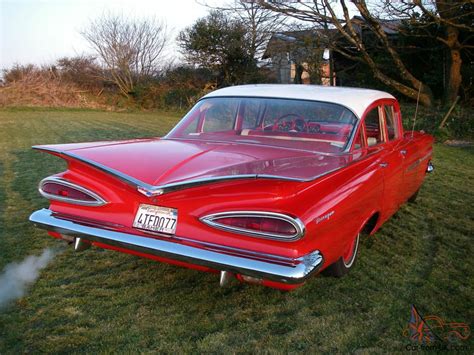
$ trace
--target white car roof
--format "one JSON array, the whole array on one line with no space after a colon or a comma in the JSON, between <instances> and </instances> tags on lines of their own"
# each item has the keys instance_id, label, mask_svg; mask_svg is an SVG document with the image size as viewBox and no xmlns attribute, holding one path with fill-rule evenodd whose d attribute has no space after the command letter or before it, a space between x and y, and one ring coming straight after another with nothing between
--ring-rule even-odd
<instances>
[{"instance_id":1,"label":"white car roof","mask_svg":"<svg viewBox=\"0 0 474 355\"><path fill-rule=\"evenodd\" d=\"M360 118L368 106L376 100L381 99L396 99L388 93L376 90L356 88L311 85L283 84L257 84L255 85L245 85L228 87L216 90L204 96L203 98L232 96L245 97L262 97L275 98L298 99L329 102L342 105L350 109Z\"/></svg>"}]
</instances>

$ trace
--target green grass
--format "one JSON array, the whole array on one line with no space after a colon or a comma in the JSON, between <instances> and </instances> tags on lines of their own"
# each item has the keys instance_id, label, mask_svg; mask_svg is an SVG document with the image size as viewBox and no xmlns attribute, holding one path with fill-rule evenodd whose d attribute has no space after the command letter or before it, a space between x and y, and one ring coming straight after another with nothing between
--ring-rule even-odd
<instances>
[{"instance_id":1,"label":"green grass","mask_svg":"<svg viewBox=\"0 0 474 355\"><path fill-rule=\"evenodd\" d=\"M117 113L77 110L2 110L0 114L0 271L6 264L40 252L46 246L58 249L60 253L41 274L26 296L0 311L0 353L39 352L149 352L153 351L174 352L350 352L358 350L363 353L397 351L404 352L408 340L401 335L410 317L410 305L415 304L423 315L435 314L449 321L467 322L473 326L473 310L474 150L466 148L435 147L436 172L427 178L416 204L405 205L374 237L363 241L357 267L347 277L340 279L321 277L313 278L303 287L289 294L257 286L234 284L227 288L219 288L217 276L184 269L95 248L77 254L30 225L27 220L30 212L48 205L35 190L40 179L64 168L62 160L30 150L30 146L36 144L118 139L163 135L179 117L171 113ZM472 337L466 344L473 350Z\"/></svg>"}]
</instances>

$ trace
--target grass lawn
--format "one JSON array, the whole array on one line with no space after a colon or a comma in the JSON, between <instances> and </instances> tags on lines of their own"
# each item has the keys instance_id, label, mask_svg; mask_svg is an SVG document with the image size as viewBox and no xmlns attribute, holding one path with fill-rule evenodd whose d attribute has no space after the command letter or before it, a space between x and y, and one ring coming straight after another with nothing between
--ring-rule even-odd
<instances>
[{"instance_id":1,"label":"grass lawn","mask_svg":"<svg viewBox=\"0 0 474 355\"><path fill-rule=\"evenodd\" d=\"M116 139L163 135L172 127L179 115L171 113L115 113L91 111L31 110L0 110L0 271L11 261L20 261L30 254L39 255L46 246L60 251L25 296L0 311L0 353L39 352L134 352L138 351L191 352L243 352L260 351L283 352L350 352L358 350L363 353L397 351L404 352L409 340L401 335L410 318L410 305L415 304L422 315L436 315L448 322L466 322L474 327L473 278L474 182L474 149L435 146L435 173L427 177L416 204L405 205L374 237L363 240L357 268L343 279L316 277L294 292L286 293L257 286L234 284L227 288L219 288L217 276L184 269L95 248L77 254L27 222L30 212L49 205L36 191L37 184L44 177L65 168L62 160L30 150L30 145ZM474 350L472 337L464 344Z\"/></svg>"}]
</instances>

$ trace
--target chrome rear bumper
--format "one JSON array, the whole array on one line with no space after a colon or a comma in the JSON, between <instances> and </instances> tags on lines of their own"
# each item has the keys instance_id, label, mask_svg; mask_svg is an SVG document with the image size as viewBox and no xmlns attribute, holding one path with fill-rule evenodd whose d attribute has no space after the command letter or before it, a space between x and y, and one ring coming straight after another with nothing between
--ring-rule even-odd
<instances>
[{"instance_id":1,"label":"chrome rear bumper","mask_svg":"<svg viewBox=\"0 0 474 355\"><path fill-rule=\"evenodd\" d=\"M35 212L30 217L30 221L40 228L89 241L101 243L147 254L211 268L217 270L225 271L288 284L296 284L301 283L320 269L323 264L323 258L319 251L315 251L298 258L290 258L274 255L258 253L239 249L222 247L217 245L203 244L201 248L180 243L180 238L170 238L169 241L130 234L112 230L93 227L77 222L56 217L50 209L43 209Z\"/></svg>"}]
</instances>

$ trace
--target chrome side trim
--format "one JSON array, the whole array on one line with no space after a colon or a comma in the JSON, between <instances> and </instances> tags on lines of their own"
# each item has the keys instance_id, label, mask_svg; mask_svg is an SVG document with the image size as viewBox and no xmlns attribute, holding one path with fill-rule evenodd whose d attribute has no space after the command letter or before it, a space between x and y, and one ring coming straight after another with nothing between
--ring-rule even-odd
<instances>
[{"instance_id":1,"label":"chrome side trim","mask_svg":"<svg viewBox=\"0 0 474 355\"><path fill-rule=\"evenodd\" d=\"M227 254L178 243L172 239L166 240L144 237L132 234L86 226L78 223L54 217L52 210L43 209L33 213L30 217L30 221L40 228L89 241L102 243L109 245L160 257L167 258L207 267L217 270L225 271L290 284L296 284L304 282L307 278L316 273L323 266L323 257L319 251L314 251L298 258L286 258L275 255L275 259L284 259L286 263L257 260L257 258L253 258ZM248 251L242 250L242 256Z\"/></svg>"},{"instance_id":2,"label":"chrome side trim","mask_svg":"<svg viewBox=\"0 0 474 355\"><path fill-rule=\"evenodd\" d=\"M39 184L38 190L41 195L46 198L50 200L55 200L69 203L78 205L98 207L107 204L107 201L97 194L81 186L64 179L55 177L49 177L42 180ZM47 183L53 183L61 185L72 188L92 197L96 201L83 201L70 198L50 194L44 191L43 186Z\"/></svg>"},{"instance_id":3,"label":"chrome side trim","mask_svg":"<svg viewBox=\"0 0 474 355\"><path fill-rule=\"evenodd\" d=\"M272 179L289 181L302 182L307 182L313 180L322 176L335 170L331 170L326 173L318 175L314 177L313 177L309 180L302 179L298 178L290 177L284 177L276 175L266 174L258 174L257 173L256 178L258 178Z\"/></svg>"},{"instance_id":4,"label":"chrome side trim","mask_svg":"<svg viewBox=\"0 0 474 355\"><path fill-rule=\"evenodd\" d=\"M410 165L406 168L406 171L411 171L415 169L420 166L421 163L432 156L432 152L431 151L426 154L426 155L421 158L420 158L415 161ZM431 168L429 168L429 164L431 164L431 160L428 164L426 171L426 172L430 172L434 170L434 166L433 169L431 171L427 171Z\"/></svg>"},{"instance_id":5,"label":"chrome side trim","mask_svg":"<svg viewBox=\"0 0 474 355\"><path fill-rule=\"evenodd\" d=\"M298 218L279 213L260 211L230 211L226 212L223 212L207 215L200 218L200 221L212 227L213 227L231 232L257 237L282 241L288 241L288 242L297 240L304 236L305 232L305 226L302 221ZM274 233L261 232L249 230L237 227L228 226L215 221L216 220L225 217L263 217L282 220L291 224L296 229L296 233L290 236L287 236Z\"/></svg>"}]
</instances>

